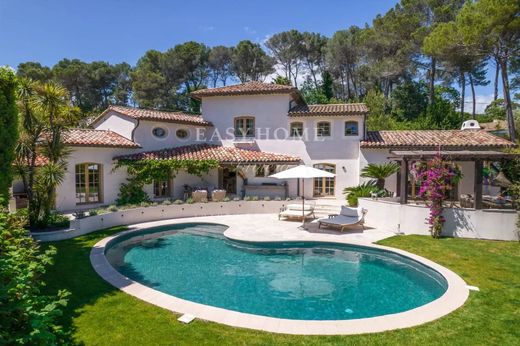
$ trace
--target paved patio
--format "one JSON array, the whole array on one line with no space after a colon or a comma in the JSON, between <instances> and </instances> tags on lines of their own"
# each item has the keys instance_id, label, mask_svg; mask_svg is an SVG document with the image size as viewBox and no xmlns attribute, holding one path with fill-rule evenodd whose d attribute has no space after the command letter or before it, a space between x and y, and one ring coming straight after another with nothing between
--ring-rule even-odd
<instances>
[{"instance_id":1,"label":"paved patio","mask_svg":"<svg viewBox=\"0 0 520 346\"><path fill-rule=\"evenodd\" d=\"M300 241L304 240L315 241L335 241L343 243L364 244L369 244L395 235L393 232L367 227L363 230L362 226L354 226L342 232L331 228L324 228L318 229L318 225L316 220L307 222L305 230L301 226L301 221L296 221L278 220L278 214L244 214L240 215L228 215L186 218L159 221L133 225L132 227L141 228L153 227L172 223L195 222L206 222L221 223L229 226L224 235L232 239L247 241L289 241L293 240Z\"/></svg>"}]
</instances>

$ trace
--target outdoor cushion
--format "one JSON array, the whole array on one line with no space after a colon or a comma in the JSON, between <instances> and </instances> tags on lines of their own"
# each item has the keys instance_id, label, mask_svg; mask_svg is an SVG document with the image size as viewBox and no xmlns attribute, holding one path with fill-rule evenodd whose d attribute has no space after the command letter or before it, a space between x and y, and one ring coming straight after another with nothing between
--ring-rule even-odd
<instances>
[{"instance_id":1,"label":"outdoor cushion","mask_svg":"<svg viewBox=\"0 0 520 346\"><path fill-rule=\"evenodd\" d=\"M288 206L287 204L287 209L290 210L299 210L301 213L302 209L302 204L289 204ZM304 210L307 211L313 211L314 209L313 205L305 204L305 206Z\"/></svg>"},{"instance_id":2,"label":"outdoor cushion","mask_svg":"<svg viewBox=\"0 0 520 346\"><path fill-rule=\"evenodd\" d=\"M338 215L331 218L322 218L317 221L328 224L339 225L353 225L359 222L361 218L359 217L351 217L342 215Z\"/></svg>"},{"instance_id":3,"label":"outdoor cushion","mask_svg":"<svg viewBox=\"0 0 520 346\"><path fill-rule=\"evenodd\" d=\"M340 215L348 217L353 217L357 218L359 215L359 213L358 208L352 208L344 206L342 206L341 209Z\"/></svg>"}]
</instances>

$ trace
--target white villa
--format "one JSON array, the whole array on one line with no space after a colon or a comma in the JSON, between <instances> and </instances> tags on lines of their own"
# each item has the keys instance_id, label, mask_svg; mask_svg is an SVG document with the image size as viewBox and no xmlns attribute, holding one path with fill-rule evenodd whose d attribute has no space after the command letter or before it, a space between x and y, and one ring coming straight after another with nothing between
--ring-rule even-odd
<instances>
[{"instance_id":1,"label":"white villa","mask_svg":"<svg viewBox=\"0 0 520 346\"><path fill-rule=\"evenodd\" d=\"M66 178L56 192L56 210L63 211L94 208L115 203L121 184L127 181L125 169L115 169L117 158L136 159L217 159L221 165L201 178L181 172L168 181L158 181L145 188L151 199L185 199L185 188L225 189L230 196L291 197L300 195L299 182L273 180L269 175L301 163L335 173L336 178L318 178L304 182L306 198L321 197L344 199L343 189L361 183L360 170L369 163L378 163L395 160L403 163L400 173L387 179L387 189L394 192L405 203L410 192L408 188L408 165L411 160L427 156L440 147L461 161L464 177L457 190L456 200L462 194L473 195L483 179L475 174L486 159L499 159L503 155L496 150L514 146L512 142L479 129L440 131L389 131L367 132L365 126L369 111L364 104L343 104L307 105L295 87L253 82L243 84L196 91L190 95L201 102L201 115L112 106L99 115L92 124L92 129L74 129L64 135L65 141L74 149L69 158ZM24 187L17 181L13 186L14 196L21 196ZM475 207L480 197L476 192Z\"/></svg>"}]
</instances>

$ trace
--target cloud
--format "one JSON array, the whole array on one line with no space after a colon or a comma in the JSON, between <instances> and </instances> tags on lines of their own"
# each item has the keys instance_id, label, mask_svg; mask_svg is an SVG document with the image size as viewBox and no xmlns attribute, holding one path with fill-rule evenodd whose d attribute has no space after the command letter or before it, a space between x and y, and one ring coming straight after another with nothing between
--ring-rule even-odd
<instances>
[{"instance_id":1,"label":"cloud","mask_svg":"<svg viewBox=\"0 0 520 346\"><path fill-rule=\"evenodd\" d=\"M485 112L485 108L493 101L494 95L492 94L484 95L486 94L478 94L475 96L476 102L476 113L478 114L482 114ZM466 97L465 98L465 112L471 113L473 105L473 101L471 95L470 95Z\"/></svg>"},{"instance_id":2,"label":"cloud","mask_svg":"<svg viewBox=\"0 0 520 346\"><path fill-rule=\"evenodd\" d=\"M213 26L199 26L199 28L198 26L199 30L204 31L214 31L215 29L215 27Z\"/></svg>"},{"instance_id":3,"label":"cloud","mask_svg":"<svg viewBox=\"0 0 520 346\"><path fill-rule=\"evenodd\" d=\"M246 25L243 29L247 34L251 34L253 35L257 33L257 31L247 26Z\"/></svg>"}]
</instances>

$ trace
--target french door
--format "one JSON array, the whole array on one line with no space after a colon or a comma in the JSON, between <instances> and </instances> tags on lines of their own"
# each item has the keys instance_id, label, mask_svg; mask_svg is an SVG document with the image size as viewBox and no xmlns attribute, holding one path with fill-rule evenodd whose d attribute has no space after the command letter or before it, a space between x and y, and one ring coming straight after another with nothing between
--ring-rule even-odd
<instances>
[{"instance_id":1,"label":"french door","mask_svg":"<svg viewBox=\"0 0 520 346\"><path fill-rule=\"evenodd\" d=\"M335 177L330 178L314 178L314 196L335 196ZM315 164L314 167L315 168L329 172L335 174L336 169L335 165L323 163L324 164Z\"/></svg>"}]
</instances>

